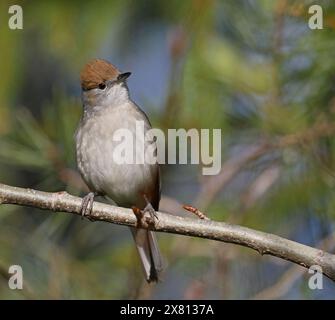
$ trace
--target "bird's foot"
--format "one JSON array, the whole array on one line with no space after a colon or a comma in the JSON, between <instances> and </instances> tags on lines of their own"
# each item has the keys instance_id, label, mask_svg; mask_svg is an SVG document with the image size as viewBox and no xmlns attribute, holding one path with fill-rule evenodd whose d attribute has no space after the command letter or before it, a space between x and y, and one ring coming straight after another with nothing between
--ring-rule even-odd
<instances>
[{"instance_id":1,"label":"bird's foot","mask_svg":"<svg viewBox=\"0 0 335 320\"><path fill-rule=\"evenodd\" d=\"M144 197L144 198L146 202L146 206L143 211L149 213L152 220L155 221L155 219L158 220L158 218L157 214L155 210L146 196L145 194Z\"/></svg>"},{"instance_id":2,"label":"bird's foot","mask_svg":"<svg viewBox=\"0 0 335 320\"><path fill-rule=\"evenodd\" d=\"M143 197L145 198L147 205L146 203L146 207L142 210L134 206L133 205L132 209L137 219L137 225L140 226L146 225L151 226L155 226L155 223L157 219L158 221L158 217L155 210L151 204L148 200L146 196ZM145 214L147 213L150 215L149 216Z\"/></svg>"},{"instance_id":3,"label":"bird's foot","mask_svg":"<svg viewBox=\"0 0 335 320\"><path fill-rule=\"evenodd\" d=\"M85 216L86 217L92 221L94 221L95 220L89 217L91 214L93 207L94 199L96 195L96 193L92 192L90 192L83 198L81 208L81 212L82 220Z\"/></svg>"}]
</instances>

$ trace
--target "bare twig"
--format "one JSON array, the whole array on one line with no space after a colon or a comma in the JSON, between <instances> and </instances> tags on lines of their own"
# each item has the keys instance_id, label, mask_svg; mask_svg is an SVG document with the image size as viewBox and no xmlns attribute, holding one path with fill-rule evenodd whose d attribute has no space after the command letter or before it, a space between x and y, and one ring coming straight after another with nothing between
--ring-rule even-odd
<instances>
[{"instance_id":1,"label":"bare twig","mask_svg":"<svg viewBox=\"0 0 335 320\"><path fill-rule=\"evenodd\" d=\"M154 224L149 224L146 228L157 231L197 237L237 244L254 249L261 254L269 254L287 260L305 267L309 267L313 265L319 265L322 269L324 274L335 282L335 255L271 234L228 223L172 216L166 213L157 212L158 221ZM81 215L81 209L82 199L71 195L65 192L50 193L0 184L0 203L5 204L14 204L38 208L46 210L59 211ZM136 226L137 222L136 218L131 209L128 209L95 202L90 217L92 220L101 221L130 226Z\"/></svg>"},{"instance_id":2,"label":"bare twig","mask_svg":"<svg viewBox=\"0 0 335 320\"><path fill-rule=\"evenodd\" d=\"M203 212L196 208L190 205L183 205L183 208L188 211L194 214L200 218L200 219L209 220L210 220Z\"/></svg>"}]
</instances>

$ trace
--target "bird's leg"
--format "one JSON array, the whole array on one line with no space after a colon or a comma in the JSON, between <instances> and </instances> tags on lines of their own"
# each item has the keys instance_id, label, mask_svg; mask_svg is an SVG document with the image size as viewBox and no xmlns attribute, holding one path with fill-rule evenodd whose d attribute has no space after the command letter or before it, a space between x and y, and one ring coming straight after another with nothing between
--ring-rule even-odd
<instances>
[{"instance_id":1,"label":"bird's leg","mask_svg":"<svg viewBox=\"0 0 335 320\"><path fill-rule=\"evenodd\" d=\"M136 207L137 206L132 206L132 210L137 220L137 224L136 227L138 227L142 226L144 222L143 219L143 214L142 210Z\"/></svg>"},{"instance_id":2,"label":"bird's leg","mask_svg":"<svg viewBox=\"0 0 335 320\"><path fill-rule=\"evenodd\" d=\"M81 212L82 220L85 216L89 216L91 214L93 206L95 196L99 195L98 194L94 192L90 192L83 198L81 208ZM93 219L88 218L91 220Z\"/></svg>"},{"instance_id":3,"label":"bird's leg","mask_svg":"<svg viewBox=\"0 0 335 320\"><path fill-rule=\"evenodd\" d=\"M155 210L146 196L145 194L144 197L144 198L146 202L146 205L144 209L142 210L134 206L133 205L132 209L137 219L137 224L140 225L144 225L146 224L151 225L155 225L155 219L158 219L158 217ZM143 219L145 218L145 213L149 213L150 217L147 217L147 219Z\"/></svg>"},{"instance_id":4,"label":"bird's leg","mask_svg":"<svg viewBox=\"0 0 335 320\"><path fill-rule=\"evenodd\" d=\"M153 221L155 221L156 218L158 221L158 217L155 210L148 199L146 195L144 193L144 198L146 202L146 206L143 211L144 213L147 212L149 213Z\"/></svg>"}]
</instances>

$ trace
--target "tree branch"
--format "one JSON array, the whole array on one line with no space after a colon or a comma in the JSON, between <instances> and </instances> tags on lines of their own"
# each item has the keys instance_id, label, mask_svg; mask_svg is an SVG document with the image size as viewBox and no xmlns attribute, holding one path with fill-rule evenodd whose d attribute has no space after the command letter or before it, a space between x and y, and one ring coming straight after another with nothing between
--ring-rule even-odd
<instances>
[{"instance_id":1,"label":"tree branch","mask_svg":"<svg viewBox=\"0 0 335 320\"><path fill-rule=\"evenodd\" d=\"M307 268L313 265L319 265L326 276L335 281L335 255L330 254L322 250L313 248L278 236L236 225L220 222L174 216L166 213L157 212L158 219L154 225L149 224L143 227L158 231L203 238L236 244L251 248L257 251L261 254L267 254L287 260ZM0 183L0 204L14 204L33 207L45 210L60 211L80 215L82 199L71 195L65 192L50 193L35 190L9 186ZM92 220L108 222L123 225L132 226L137 226L137 220L131 209L128 209L95 202L90 217Z\"/></svg>"},{"instance_id":2,"label":"tree branch","mask_svg":"<svg viewBox=\"0 0 335 320\"><path fill-rule=\"evenodd\" d=\"M293 264L289 269L284 272L276 282L276 283L262 290L252 297L250 299L257 300L263 299L270 300L274 300L279 299L285 295L293 286L298 279L301 278L302 272L302 268ZM318 243L318 247L323 248L326 250L334 250L335 246L335 230L325 238Z\"/></svg>"}]
</instances>

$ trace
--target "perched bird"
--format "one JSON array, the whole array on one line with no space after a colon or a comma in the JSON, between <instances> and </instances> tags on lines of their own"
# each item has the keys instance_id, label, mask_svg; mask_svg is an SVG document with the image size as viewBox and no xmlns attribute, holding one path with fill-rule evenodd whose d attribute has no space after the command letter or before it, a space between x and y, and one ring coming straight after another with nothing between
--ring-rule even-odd
<instances>
[{"instance_id":1,"label":"perched bird","mask_svg":"<svg viewBox=\"0 0 335 320\"><path fill-rule=\"evenodd\" d=\"M94 196L101 195L112 201L119 206L131 208L135 207L139 210L148 211L151 215L159 209L160 193L160 177L158 164L136 163L132 164L115 162L114 152L118 142L112 139L114 133L119 129L127 129L135 135L137 121L142 121L144 125L144 133L151 129L151 125L145 113L130 99L129 90L127 86L126 79L130 76L130 72L122 73L113 65L105 60L95 59L86 64L80 75L82 92L83 114L75 135L77 165L82 177L91 191L83 200L83 206L82 211L83 215L89 214L93 204ZM157 281L162 268L162 262L154 232L145 229L131 228L147 281ZM144 148L148 144L155 144L154 140L144 142ZM138 152L134 145L134 153ZM140 144L144 140L138 139ZM142 146L138 146L140 151Z\"/></svg>"}]
</instances>

